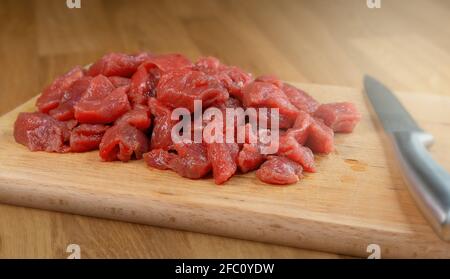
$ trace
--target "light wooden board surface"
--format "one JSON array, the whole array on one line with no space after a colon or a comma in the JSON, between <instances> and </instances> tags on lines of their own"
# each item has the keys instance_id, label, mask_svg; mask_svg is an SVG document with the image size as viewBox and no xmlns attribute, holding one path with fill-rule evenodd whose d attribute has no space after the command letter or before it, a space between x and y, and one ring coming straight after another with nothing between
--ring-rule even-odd
<instances>
[{"instance_id":1,"label":"light wooden board surface","mask_svg":"<svg viewBox=\"0 0 450 279\"><path fill-rule=\"evenodd\" d=\"M450 97L450 29L444 27L450 24L450 2L446 0L382 0L382 9L368 9L364 0L282 0L278 1L264 0L154 0L82 0L82 9L68 10L63 0L2 0L0 6L0 113L5 113L32 97L55 77L75 65L86 65L109 50L131 52L145 49L157 52L182 52L193 58L203 55L215 55L228 63L238 65L257 74L275 73L284 79L361 88L362 75L368 73L380 79L392 88L404 91L416 91L425 96L432 93ZM273 257L340 257L336 255L180 231L5 205L0 205L0 257L34 257L57 258L66 257L65 248L70 243L80 243L83 257ZM434 154L443 160L445 155Z\"/></svg>"},{"instance_id":2,"label":"light wooden board surface","mask_svg":"<svg viewBox=\"0 0 450 279\"><path fill-rule=\"evenodd\" d=\"M406 189L379 127L373 120L362 93L354 89L325 86L298 84L319 100L328 102L350 100L357 104L363 116L362 121L353 134L339 134L335 137L336 151L330 155L317 157L317 173L308 175L297 184L289 187L276 187L259 182L253 173L233 177L225 186L216 186L211 179L197 180L184 179L169 171L161 171L147 168L143 161L105 163L100 161L97 152L81 154L52 154L40 152L30 152L24 147L15 143L12 136L12 126L18 111L34 109L34 99L0 119L0 159L3 163L0 169L0 202L4 203L126 221L271 243L354 256L367 256L366 247L372 243L380 245L383 257L450 257L450 244L442 241L436 236L417 209ZM450 97L423 97L409 94L407 103L412 112L427 111L426 116L417 118L420 123L434 133L440 144L435 147L434 152L448 157L450 148L449 133L445 128L449 123L447 110L450 105ZM450 168L450 161L443 159L444 166Z\"/></svg>"}]
</instances>

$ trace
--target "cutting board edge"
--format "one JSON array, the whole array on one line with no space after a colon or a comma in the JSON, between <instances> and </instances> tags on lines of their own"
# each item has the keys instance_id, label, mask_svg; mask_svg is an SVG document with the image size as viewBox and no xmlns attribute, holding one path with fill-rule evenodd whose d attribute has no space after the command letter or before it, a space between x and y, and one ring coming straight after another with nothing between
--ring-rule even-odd
<instances>
[{"instance_id":1,"label":"cutting board edge","mask_svg":"<svg viewBox=\"0 0 450 279\"><path fill-rule=\"evenodd\" d=\"M87 216L135 223L167 228L261 242L359 257L366 257L370 254L366 251L368 245L373 243L381 246L383 258L450 258L450 250L442 249L442 243L439 239L435 241L425 240L421 237L371 228L346 225L302 218L283 217L262 213L239 210L239 214L233 214L234 209L225 207L203 208L199 205L184 205L177 203L170 203L167 199L149 204L136 204L136 200L132 197L118 201L117 197L109 197L103 196L100 201L98 197L81 192L76 200L78 204L71 204L71 197L67 191L58 190L57 184L45 187L28 188L29 183L21 183L17 180L12 181L4 177L0 177L0 203ZM322 230L324 226L331 228L327 233ZM338 232L339 241L336 241L336 232ZM51 186L53 191L45 191ZM250 224L242 227L242 223Z\"/></svg>"}]
</instances>

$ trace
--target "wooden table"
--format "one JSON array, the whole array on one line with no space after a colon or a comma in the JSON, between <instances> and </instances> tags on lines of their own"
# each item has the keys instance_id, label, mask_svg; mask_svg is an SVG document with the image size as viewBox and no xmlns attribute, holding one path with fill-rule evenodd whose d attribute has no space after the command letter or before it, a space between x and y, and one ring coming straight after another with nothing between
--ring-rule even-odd
<instances>
[{"instance_id":1,"label":"wooden table","mask_svg":"<svg viewBox=\"0 0 450 279\"><path fill-rule=\"evenodd\" d=\"M365 0L313 1L206 1L143 1L81 0L81 9L67 9L65 0L1 0L0 5L0 114L5 113L36 94L57 75L76 64L85 65L108 51L131 52L146 49L155 52L182 52L194 59L202 55L214 55L231 64L236 64L256 74L275 73L285 80L360 87L363 74L368 73L380 79L395 90L421 92L425 94L450 94L450 19L450 2L443 0L381 0L381 9L368 9ZM67 245L74 243L80 245L82 258L106 257L159 258L206 257L334 258L342 256L337 255L147 226L10 206L0 204L0 258L18 257L65 258Z\"/></svg>"}]
</instances>

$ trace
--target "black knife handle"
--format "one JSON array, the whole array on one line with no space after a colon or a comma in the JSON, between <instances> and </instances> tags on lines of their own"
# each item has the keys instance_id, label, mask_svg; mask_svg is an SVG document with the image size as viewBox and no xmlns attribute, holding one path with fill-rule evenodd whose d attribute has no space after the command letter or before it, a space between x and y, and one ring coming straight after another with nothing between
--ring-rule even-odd
<instances>
[{"instance_id":1,"label":"black knife handle","mask_svg":"<svg viewBox=\"0 0 450 279\"><path fill-rule=\"evenodd\" d=\"M397 157L403 170L404 177L407 183L410 192L424 214L434 229L443 240L450 241L450 174L436 162L434 160L429 153L426 147L432 144L433 138L431 135L424 132L398 131L389 134L395 149Z\"/></svg>"}]
</instances>

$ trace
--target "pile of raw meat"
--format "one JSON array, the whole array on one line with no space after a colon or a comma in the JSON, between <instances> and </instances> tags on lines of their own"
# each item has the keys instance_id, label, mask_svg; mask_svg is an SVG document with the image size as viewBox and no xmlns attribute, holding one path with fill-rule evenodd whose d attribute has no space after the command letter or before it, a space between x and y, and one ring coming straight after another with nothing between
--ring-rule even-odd
<instances>
[{"instance_id":1,"label":"pile of raw meat","mask_svg":"<svg viewBox=\"0 0 450 279\"><path fill-rule=\"evenodd\" d=\"M34 151L63 152L85 152L98 149L102 161L142 159L151 167L163 170L171 169L183 177L198 179L212 174L216 184L223 184L235 174L256 170L256 176L263 182L282 185L296 183L302 176L302 171L315 172L313 153L329 154L334 148L333 136L335 132L350 133L360 119L360 114L352 103L339 103L321 104L302 90L281 81L274 76L262 76L256 78L237 67L224 65L215 57L204 57L194 63L180 54L157 55L150 53L131 55L110 52L88 68L76 67L53 81L40 95L36 104L38 112L19 114L14 127L14 139ZM192 112L195 100L202 100L203 109L214 106L222 110L229 108L279 108L280 122L280 136L278 153L267 156L261 153L259 143L172 143L171 130L177 121L171 120L171 111L182 106Z\"/></svg>"}]
</instances>

